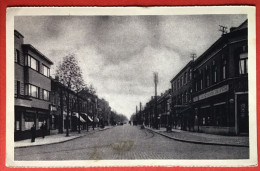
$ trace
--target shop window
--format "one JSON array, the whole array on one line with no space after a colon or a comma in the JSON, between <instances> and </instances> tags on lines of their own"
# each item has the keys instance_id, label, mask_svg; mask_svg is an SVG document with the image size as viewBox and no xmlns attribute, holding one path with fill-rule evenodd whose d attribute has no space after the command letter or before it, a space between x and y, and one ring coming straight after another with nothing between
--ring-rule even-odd
<instances>
[{"instance_id":1,"label":"shop window","mask_svg":"<svg viewBox=\"0 0 260 171\"><path fill-rule=\"evenodd\" d=\"M35 115L32 113L26 113L24 117L25 123L25 130L30 130L35 123L34 119L35 121Z\"/></svg>"},{"instance_id":2,"label":"shop window","mask_svg":"<svg viewBox=\"0 0 260 171\"><path fill-rule=\"evenodd\" d=\"M239 74L242 75L249 73L248 72L248 54L246 53L242 53L244 54L240 54L239 59Z\"/></svg>"},{"instance_id":3,"label":"shop window","mask_svg":"<svg viewBox=\"0 0 260 171\"><path fill-rule=\"evenodd\" d=\"M43 124L47 124L46 123L47 118L43 115L41 115L43 114L39 115L38 120L38 125L39 129Z\"/></svg>"},{"instance_id":4,"label":"shop window","mask_svg":"<svg viewBox=\"0 0 260 171\"><path fill-rule=\"evenodd\" d=\"M20 121L16 120L16 128L15 126L17 132L18 131L20 130Z\"/></svg>"}]
</instances>

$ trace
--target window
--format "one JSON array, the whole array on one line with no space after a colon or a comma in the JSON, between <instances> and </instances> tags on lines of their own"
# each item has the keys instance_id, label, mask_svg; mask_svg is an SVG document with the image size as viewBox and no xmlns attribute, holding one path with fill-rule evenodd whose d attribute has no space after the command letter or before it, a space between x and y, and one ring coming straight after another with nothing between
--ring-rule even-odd
<instances>
[{"instance_id":1,"label":"window","mask_svg":"<svg viewBox=\"0 0 260 171\"><path fill-rule=\"evenodd\" d=\"M25 95L31 96L37 98L39 98L39 90L40 88L36 86L30 84L26 84L25 87Z\"/></svg>"},{"instance_id":2,"label":"window","mask_svg":"<svg viewBox=\"0 0 260 171\"><path fill-rule=\"evenodd\" d=\"M203 81L201 77L200 84L200 88L202 91L203 87Z\"/></svg>"},{"instance_id":3,"label":"window","mask_svg":"<svg viewBox=\"0 0 260 171\"><path fill-rule=\"evenodd\" d=\"M18 97L20 94L20 81L17 81L17 86L16 84L17 88L16 86L16 93Z\"/></svg>"},{"instance_id":4,"label":"window","mask_svg":"<svg viewBox=\"0 0 260 171\"><path fill-rule=\"evenodd\" d=\"M191 81L192 77L192 70L190 68L190 73L189 77L191 78L189 78Z\"/></svg>"},{"instance_id":5,"label":"window","mask_svg":"<svg viewBox=\"0 0 260 171\"><path fill-rule=\"evenodd\" d=\"M28 55L26 59L25 64L26 65L37 71L39 71L39 62L35 59L29 55Z\"/></svg>"},{"instance_id":6,"label":"window","mask_svg":"<svg viewBox=\"0 0 260 171\"><path fill-rule=\"evenodd\" d=\"M181 78L181 86L183 86L184 85L183 80L183 75Z\"/></svg>"},{"instance_id":7,"label":"window","mask_svg":"<svg viewBox=\"0 0 260 171\"><path fill-rule=\"evenodd\" d=\"M47 66L43 65L43 74L48 77L50 76L50 70Z\"/></svg>"},{"instance_id":8,"label":"window","mask_svg":"<svg viewBox=\"0 0 260 171\"><path fill-rule=\"evenodd\" d=\"M15 53L15 62L20 63L20 54L19 50L16 50Z\"/></svg>"},{"instance_id":9,"label":"window","mask_svg":"<svg viewBox=\"0 0 260 171\"><path fill-rule=\"evenodd\" d=\"M226 79L226 67L225 64L222 68L223 76L222 74L223 79Z\"/></svg>"},{"instance_id":10,"label":"window","mask_svg":"<svg viewBox=\"0 0 260 171\"><path fill-rule=\"evenodd\" d=\"M49 91L45 90L43 90L43 99L49 101Z\"/></svg>"},{"instance_id":11,"label":"window","mask_svg":"<svg viewBox=\"0 0 260 171\"><path fill-rule=\"evenodd\" d=\"M246 53L242 53L244 54L240 54L239 63L239 74L241 75L249 73L248 72L248 54Z\"/></svg>"},{"instance_id":12,"label":"window","mask_svg":"<svg viewBox=\"0 0 260 171\"><path fill-rule=\"evenodd\" d=\"M210 84L209 74L207 74L206 78L206 80L207 78L206 83L207 88Z\"/></svg>"},{"instance_id":13,"label":"window","mask_svg":"<svg viewBox=\"0 0 260 171\"><path fill-rule=\"evenodd\" d=\"M226 61L227 60L223 59L222 70L222 78L223 80L226 79Z\"/></svg>"},{"instance_id":14,"label":"window","mask_svg":"<svg viewBox=\"0 0 260 171\"><path fill-rule=\"evenodd\" d=\"M215 78L213 79L215 84L217 81L217 68L215 66L213 77Z\"/></svg>"}]
</instances>

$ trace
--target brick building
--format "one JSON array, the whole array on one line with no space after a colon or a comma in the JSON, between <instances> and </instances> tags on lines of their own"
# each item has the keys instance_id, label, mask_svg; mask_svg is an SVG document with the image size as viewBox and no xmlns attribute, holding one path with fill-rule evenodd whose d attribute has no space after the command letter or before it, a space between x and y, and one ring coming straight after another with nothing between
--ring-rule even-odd
<instances>
[{"instance_id":1,"label":"brick building","mask_svg":"<svg viewBox=\"0 0 260 171\"><path fill-rule=\"evenodd\" d=\"M189 130L193 127L194 121L194 117L192 109L192 94L193 74L193 68L192 70L193 65L193 61L190 61L171 81L171 96L172 100L171 109L172 107L171 117L173 122L172 124L174 128L182 129L185 130L189 129Z\"/></svg>"},{"instance_id":2,"label":"brick building","mask_svg":"<svg viewBox=\"0 0 260 171\"><path fill-rule=\"evenodd\" d=\"M171 89L169 89L167 90L158 97L157 102L157 110L159 118L159 123L160 127L165 127L170 124L170 111L171 95Z\"/></svg>"},{"instance_id":3,"label":"brick building","mask_svg":"<svg viewBox=\"0 0 260 171\"><path fill-rule=\"evenodd\" d=\"M197 131L221 134L239 134L243 133L248 134L248 70L247 66L248 54L248 36L247 21L246 21L236 28L231 28L229 33L224 34L211 46L195 61L194 68L193 102L193 106L195 117L195 128Z\"/></svg>"},{"instance_id":4,"label":"brick building","mask_svg":"<svg viewBox=\"0 0 260 171\"><path fill-rule=\"evenodd\" d=\"M47 124L47 129L49 130L50 103L49 96L51 90L50 67L53 64L51 60L50 60L30 44L24 44L24 38L22 34L15 30L14 33L14 37L15 75L15 108L14 131L14 135L15 141L18 140L29 138L31 137L30 129L35 123L36 129L36 135L39 136L39 129L42 124L45 123Z\"/></svg>"}]
</instances>

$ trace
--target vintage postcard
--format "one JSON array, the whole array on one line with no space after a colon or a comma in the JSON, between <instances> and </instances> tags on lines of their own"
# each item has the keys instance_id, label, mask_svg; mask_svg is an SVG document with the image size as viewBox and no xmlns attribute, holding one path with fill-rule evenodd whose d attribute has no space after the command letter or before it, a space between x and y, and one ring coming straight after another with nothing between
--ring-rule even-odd
<instances>
[{"instance_id":1,"label":"vintage postcard","mask_svg":"<svg viewBox=\"0 0 260 171\"><path fill-rule=\"evenodd\" d=\"M256 100L256 45L255 6L205 6L203 7L13 7L7 9L7 91L6 164L10 167L86 167L109 166L234 166L257 166Z\"/></svg>"}]
</instances>

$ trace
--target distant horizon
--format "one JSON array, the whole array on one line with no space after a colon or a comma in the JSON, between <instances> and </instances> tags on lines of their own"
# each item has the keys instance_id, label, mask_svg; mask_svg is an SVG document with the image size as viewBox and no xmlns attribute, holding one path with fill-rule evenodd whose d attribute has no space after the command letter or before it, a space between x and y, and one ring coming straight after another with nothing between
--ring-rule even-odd
<instances>
[{"instance_id":1,"label":"distant horizon","mask_svg":"<svg viewBox=\"0 0 260 171\"><path fill-rule=\"evenodd\" d=\"M108 101L112 110L124 115L129 119L141 102L143 107L154 95L153 72L158 72L159 77L158 92L158 96L170 88L170 80L191 60L190 55L195 52L198 57L212 45L222 35L219 31L219 25L223 25L229 28L239 26L247 19L247 15L234 15L198 15L176 16L29 16L23 16L15 17L14 28L24 36L25 43L32 45L54 63L51 69L51 76L55 78L54 74L57 66L62 60L62 58L70 53L74 53L83 72L84 81L88 84L93 84L97 92L98 97L103 98Z\"/></svg>"}]
</instances>

